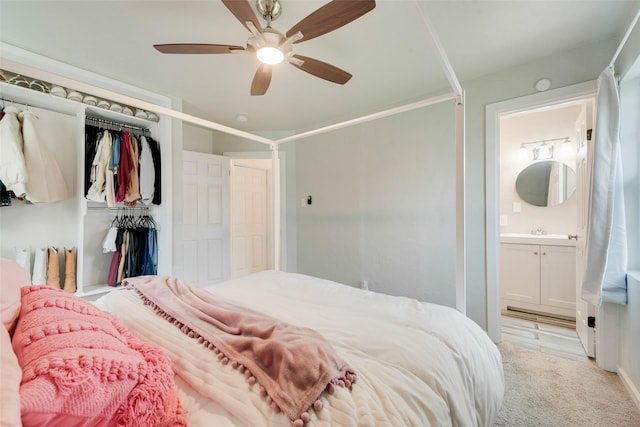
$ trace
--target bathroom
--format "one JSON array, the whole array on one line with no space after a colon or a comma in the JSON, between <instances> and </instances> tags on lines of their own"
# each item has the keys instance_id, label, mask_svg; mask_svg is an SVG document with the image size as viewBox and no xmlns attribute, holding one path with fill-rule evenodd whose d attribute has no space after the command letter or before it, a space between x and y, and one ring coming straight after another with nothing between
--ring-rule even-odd
<instances>
[{"instance_id":1,"label":"bathroom","mask_svg":"<svg viewBox=\"0 0 640 427\"><path fill-rule=\"evenodd\" d=\"M585 192L585 174L580 174L580 164L587 166L586 147L592 127L593 97L548 105L531 110L500 116L500 220L501 309L503 314L532 314L546 316L575 324L576 316L576 282L581 278L576 276L577 266L584 243L577 236L584 236Z\"/></svg>"}]
</instances>

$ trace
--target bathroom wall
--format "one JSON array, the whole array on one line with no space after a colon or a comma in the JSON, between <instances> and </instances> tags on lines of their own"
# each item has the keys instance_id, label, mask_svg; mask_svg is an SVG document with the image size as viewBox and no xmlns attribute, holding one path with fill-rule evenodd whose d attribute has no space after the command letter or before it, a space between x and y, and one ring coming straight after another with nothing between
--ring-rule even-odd
<instances>
[{"instance_id":1,"label":"bathroom wall","mask_svg":"<svg viewBox=\"0 0 640 427\"><path fill-rule=\"evenodd\" d=\"M571 142L555 141L553 160L565 163L575 174L575 124L582 108L581 104L573 103L514 114L502 117L500 123L500 199L501 233L530 233L535 230L543 230L545 234L574 234L576 230L576 199L575 194L560 205L545 207L535 206L524 201L516 192L516 180L520 172L528 166L541 160L533 160L532 144L527 144L523 149L521 145L528 142L569 137Z\"/></svg>"}]
</instances>

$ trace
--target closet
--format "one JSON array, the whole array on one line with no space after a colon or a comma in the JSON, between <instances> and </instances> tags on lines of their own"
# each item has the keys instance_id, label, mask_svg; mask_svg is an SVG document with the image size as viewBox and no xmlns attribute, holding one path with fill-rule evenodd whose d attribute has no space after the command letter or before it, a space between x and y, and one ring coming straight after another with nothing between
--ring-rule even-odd
<instances>
[{"instance_id":1,"label":"closet","mask_svg":"<svg viewBox=\"0 0 640 427\"><path fill-rule=\"evenodd\" d=\"M76 294L89 299L118 288L108 285L109 271L114 254L103 247L108 232L114 224L152 228L156 253L157 274L172 275L171 143L171 120L137 111L135 115L122 110L110 109L50 93L51 84L45 79L50 68L58 74L50 74L53 80L60 77L60 72L65 72L64 82L71 88L76 81L85 96L91 96L91 85L98 83L95 87L97 93L104 94L104 89L130 97L163 106L170 106L169 99L84 71L34 55L29 57L26 66L34 68L37 79L44 81L49 90L41 91L0 80L0 97L5 106L12 105L21 109L28 109L38 117L38 127L43 136L56 135L44 139L57 160L67 185L69 199L52 203L32 204L17 200L10 205L0 208L0 255L4 258L15 259L16 248L30 248L33 267L33 253L36 248L54 246L60 249L76 247ZM137 202L135 206L127 206L121 201L110 207L106 202L87 200L85 178L87 151L85 132L87 124L131 132L139 136L145 135L157 142L162 172L156 178L162 190L160 204ZM5 72L26 74L20 65L19 70L10 70L8 61L2 65ZM59 267L65 268L61 258Z\"/></svg>"}]
</instances>

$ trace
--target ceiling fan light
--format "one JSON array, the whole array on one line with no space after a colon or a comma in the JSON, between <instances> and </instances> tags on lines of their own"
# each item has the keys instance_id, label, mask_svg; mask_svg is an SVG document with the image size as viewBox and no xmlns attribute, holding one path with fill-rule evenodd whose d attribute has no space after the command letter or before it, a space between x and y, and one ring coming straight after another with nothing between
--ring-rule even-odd
<instances>
[{"instance_id":1,"label":"ceiling fan light","mask_svg":"<svg viewBox=\"0 0 640 427\"><path fill-rule=\"evenodd\" d=\"M284 55L282 51L277 48L269 46L266 46L259 49L256 54L260 61L266 64L272 65L281 63L284 59Z\"/></svg>"}]
</instances>

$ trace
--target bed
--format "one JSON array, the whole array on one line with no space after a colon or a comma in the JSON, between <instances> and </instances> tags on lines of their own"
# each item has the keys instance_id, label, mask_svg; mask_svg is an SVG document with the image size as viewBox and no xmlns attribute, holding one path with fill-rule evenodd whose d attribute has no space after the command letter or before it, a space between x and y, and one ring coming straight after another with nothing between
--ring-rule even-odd
<instances>
[{"instance_id":1,"label":"bed","mask_svg":"<svg viewBox=\"0 0 640 427\"><path fill-rule=\"evenodd\" d=\"M358 374L359 381L349 390L338 388L335 395L324 395L325 405L320 412L311 411L310 426L334 425L345 426L421 426L430 425L491 426L500 407L504 388L501 358L497 348L477 325L453 309L410 299L379 294L304 275L274 271L266 271L205 288L216 295L289 323L316 330L328 340ZM126 326L140 336L165 349L172 361L181 400L189 413L189 426L288 426L290 422L284 415L275 413L254 387L248 386L246 379L211 355L209 350L143 305L135 292L112 292L95 302L98 306L118 316Z\"/></svg>"},{"instance_id":2,"label":"bed","mask_svg":"<svg viewBox=\"0 0 640 427\"><path fill-rule=\"evenodd\" d=\"M354 383L319 395L320 407L310 407L303 423L308 426L491 426L503 401L504 385L501 357L496 347L481 328L454 309L402 297L392 297L304 275L274 271L265 271L197 290L295 326L316 331L350 367L358 378ZM187 426L290 426L294 420L274 408L270 398L263 395L259 382L251 382L230 363L224 363L202 340L191 337L164 316L159 316L138 291L126 289L106 294L91 305L112 314L134 336L143 342L161 348L168 359L174 375L175 389Z\"/></svg>"}]
</instances>

